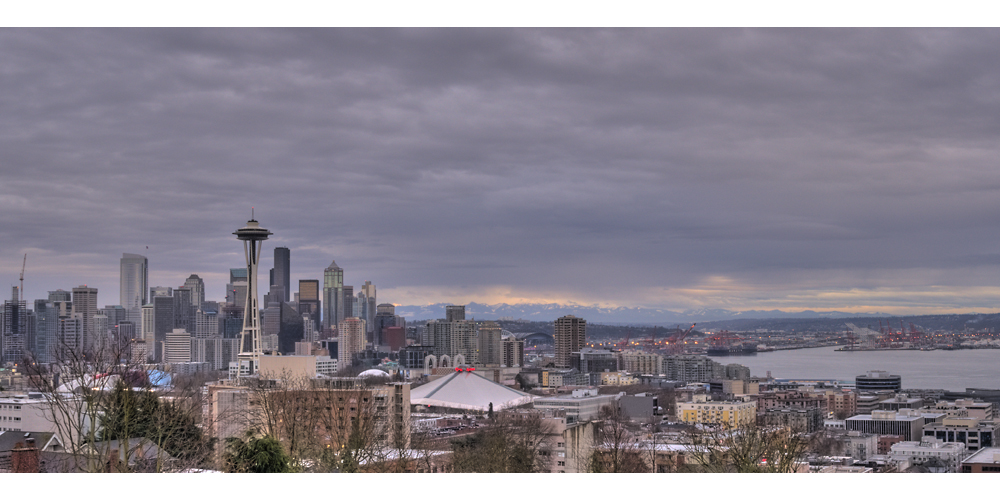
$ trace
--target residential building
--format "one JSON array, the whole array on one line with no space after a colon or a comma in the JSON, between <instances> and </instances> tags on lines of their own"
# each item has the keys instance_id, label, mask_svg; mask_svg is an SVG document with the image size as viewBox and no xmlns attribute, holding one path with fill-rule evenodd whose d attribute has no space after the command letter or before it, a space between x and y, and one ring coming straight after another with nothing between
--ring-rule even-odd
<instances>
[{"instance_id":1,"label":"residential building","mask_svg":"<svg viewBox=\"0 0 1000 500\"><path fill-rule=\"evenodd\" d=\"M695 355L675 355L665 357L663 361L663 368L661 372L665 374L668 379L686 382L708 382L712 380L725 378L725 366L705 356Z\"/></svg>"},{"instance_id":2,"label":"residential building","mask_svg":"<svg viewBox=\"0 0 1000 500\"><path fill-rule=\"evenodd\" d=\"M571 315L558 318L554 321L554 326L555 358L554 363L557 368L570 368L570 354L574 352L579 352L581 348L586 347L586 320Z\"/></svg>"},{"instance_id":3,"label":"residential building","mask_svg":"<svg viewBox=\"0 0 1000 500\"><path fill-rule=\"evenodd\" d=\"M727 429L750 427L756 425L756 414L757 406L755 401L733 400L718 401L708 399L704 394L695 394L691 402L677 402L676 407L677 415L680 420L686 423L720 425Z\"/></svg>"},{"instance_id":4,"label":"residential building","mask_svg":"<svg viewBox=\"0 0 1000 500\"><path fill-rule=\"evenodd\" d=\"M478 346L478 359L479 363L487 366L501 365L503 361L503 355L501 342L502 338L502 331L499 325L493 321L485 321L479 325L477 338Z\"/></svg>"},{"instance_id":5,"label":"residential building","mask_svg":"<svg viewBox=\"0 0 1000 500\"><path fill-rule=\"evenodd\" d=\"M337 325L338 335L338 366L342 369L353 365L353 358L358 354L364 351L366 327L364 320L351 317L353 318L346 318Z\"/></svg>"},{"instance_id":6,"label":"residential building","mask_svg":"<svg viewBox=\"0 0 1000 500\"><path fill-rule=\"evenodd\" d=\"M654 353L649 353L639 350L626 350L618 353L619 361L619 365L622 370L632 373L639 374L659 374L662 367L663 357Z\"/></svg>"},{"instance_id":7,"label":"residential building","mask_svg":"<svg viewBox=\"0 0 1000 500\"><path fill-rule=\"evenodd\" d=\"M81 315L82 323L81 348L87 351L91 349L95 336L93 329L93 318L97 313L98 306L97 305L98 289L88 287L85 285L72 289L73 297L73 313Z\"/></svg>"},{"instance_id":8,"label":"residential building","mask_svg":"<svg viewBox=\"0 0 1000 500\"><path fill-rule=\"evenodd\" d=\"M771 408L765 411L763 421L764 426L781 426L790 428L793 432L802 433L811 433L823 428L823 417L825 412L818 408L796 408L780 407L778 408Z\"/></svg>"},{"instance_id":9,"label":"residential building","mask_svg":"<svg viewBox=\"0 0 1000 500\"><path fill-rule=\"evenodd\" d=\"M513 334L502 337L501 343L502 353L502 359L501 366L508 367L519 367L524 366L524 341L517 339Z\"/></svg>"}]
</instances>

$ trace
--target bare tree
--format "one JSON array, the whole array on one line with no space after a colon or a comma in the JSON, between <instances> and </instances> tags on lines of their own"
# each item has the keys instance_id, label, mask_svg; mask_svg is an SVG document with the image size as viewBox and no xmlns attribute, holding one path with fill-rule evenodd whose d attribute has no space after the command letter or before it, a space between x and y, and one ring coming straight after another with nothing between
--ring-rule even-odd
<instances>
[{"instance_id":1,"label":"bare tree","mask_svg":"<svg viewBox=\"0 0 1000 500\"><path fill-rule=\"evenodd\" d=\"M703 472L738 472L742 473L775 472L782 473L795 472L806 448L806 442L786 428L771 428L751 426L732 429L723 427L718 427L692 436L690 454Z\"/></svg>"},{"instance_id":2,"label":"bare tree","mask_svg":"<svg viewBox=\"0 0 1000 500\"><path fill-rule=\"evenodd\" d=\"M645 472L649 470L643 458L643 453L639 443L641 435L637 426L633 425L628 417L617 404L610 404L602 407L599 412L598 419L595 423L594 436L594 449L591 460L590 471L597 472L628 473Z\"/></svg>"},{"instance_id":3,"label":"bare tree","mask_svg":"<svg viewBox=\"0 0 1000 500\"><path fill-rule=\"evenodd\" d=\"M99 339L86 348L61 340L52 351L53 363L48 366L38 363L31 355L25 362L30 383L44 398L47 418L65 446L64 469L91 472L161 471L203 465L208 456L208 444L195 424L196 412L188 400L190 393L176 391L168 402L163 402L150 379L150 373L142 363L132 358L128 344ZM155 444L156 456L149 456L150 444Z\"/></svg>"},{"instance_id":4,"label":"bare tree","mask_svg":"<svg viewBox=\"0 0 1000 500\"><path fill-rule=\"evenodd\" d=\"M540 413L532 411L507 410L496 411L493 417L479 432L452 440L454 472L486 472L517 473L538 472L547 470L551 448L549 441L549 426Z\"/></svg>"}]
</instances>

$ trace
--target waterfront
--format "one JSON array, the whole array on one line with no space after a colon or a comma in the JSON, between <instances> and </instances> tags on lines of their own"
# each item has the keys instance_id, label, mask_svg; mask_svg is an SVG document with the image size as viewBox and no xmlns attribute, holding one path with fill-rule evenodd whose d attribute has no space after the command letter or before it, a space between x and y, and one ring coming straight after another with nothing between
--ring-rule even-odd
<instances>
[{"instance_id":1,"label":"waterfront","mask_svg":"<svg viewBox=\"0 0 1000 500\"><path fill-rule=\"evenodd\" d=\"M837 346L760 353L750 356L711 357L722 364L738 363L749 367L753 376L765 376L768 370L774 378L819 379L832 379L853 381L854 377L870 370L884 370L901 376L903 388L943 389L961 391L967 388L1000 388L1000 349L993 349L917 351L913 350L897 351L878 351L836 352Z\"/></svg>"}]
</instances>

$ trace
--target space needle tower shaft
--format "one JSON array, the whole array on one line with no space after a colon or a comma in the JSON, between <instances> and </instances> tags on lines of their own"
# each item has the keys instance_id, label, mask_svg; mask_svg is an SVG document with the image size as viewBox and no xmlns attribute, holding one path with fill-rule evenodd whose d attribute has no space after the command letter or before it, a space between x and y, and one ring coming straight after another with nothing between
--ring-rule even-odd
<instances>
[{"instance_id":1,"label":"space needle tower shaft","mask_svg":"<svg viewBox=\"0 0 1000 500\"><path fill-rule=\"evenodd\" d=\"M246 226L234 232L238 239L243 241L247 265L247 291L243 323L240 338L240 351L238 355L238 377L255 375L258 371L260 358L262 354L262 346L257 287L257 271L263 241L273 234L266 229L260 227L258 222L252 216Z\"/></svg>"}]
</instances>

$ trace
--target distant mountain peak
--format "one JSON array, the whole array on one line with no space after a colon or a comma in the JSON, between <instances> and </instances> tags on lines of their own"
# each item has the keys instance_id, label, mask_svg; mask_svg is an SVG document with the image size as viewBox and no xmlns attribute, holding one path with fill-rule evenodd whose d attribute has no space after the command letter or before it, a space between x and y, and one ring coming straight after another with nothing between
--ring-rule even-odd
<instances>
[{"instance_id":1,"label":"distant mountain peak","mask_svg":"<svg viewBox=\"0 0 1000 500\"><path fill-rule=\"evenodd\" d=\"M552 321L562 316L571 314L594 323L643 324L654 324L669 325L673 323L681 324L696 321L717 321L731 319L831 318L879 317L888 315L880 313L848 313L836 311L819 312L808 310L797 312L786 312L779 310L755 310L737 311L705 308L682 311L677 311L661 308L627 307L602 307L598 305L561 304L557 303L485 304L471 302L466 305L466 317L485 320L505 318L526 319L537 321ZM420 306L410 306L404 305L396 307L396 313L410 320L422 320L444 318L446 302Z\"/></svg>"}]
</instances>

